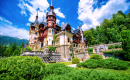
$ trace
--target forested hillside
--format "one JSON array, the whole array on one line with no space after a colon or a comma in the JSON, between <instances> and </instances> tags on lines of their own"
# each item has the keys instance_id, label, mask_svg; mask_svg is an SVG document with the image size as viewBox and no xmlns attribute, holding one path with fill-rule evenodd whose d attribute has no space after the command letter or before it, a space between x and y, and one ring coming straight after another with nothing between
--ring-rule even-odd
<instances>
[{"instance_id":1,"label":"forested hillside","mask_svg":"<svg viewBox=\"0 0 130 80\"><path fill-rule=\"evenodd\" d=\"M86 38L88 42L88 46L93 45L104 43L109 44L107 43L111 43L120 42L121 40L121 31L124 30L130 30L130 13L126 14L125 15L122 11L118 11L115 15L114 13L112 17L110 20L106 19L104 19L104 21L98 26L96 26L96 29L92 28L83 32L84 33L84 37Z\"/></svg>"},{"instance_id":2,"label":"forested hillside","mask_svg":"<svg viewBox=\"0 0 130 80\"><path fill-rule=\"evenodd\" d=\"M19 46L20 46L23 41L24 44L28 44L28 40L24 39L20 39L15 37L12 37L0 35L0 45L7 45L12 46L14 42L15 43Z\"/></svg>"}]
</instances>

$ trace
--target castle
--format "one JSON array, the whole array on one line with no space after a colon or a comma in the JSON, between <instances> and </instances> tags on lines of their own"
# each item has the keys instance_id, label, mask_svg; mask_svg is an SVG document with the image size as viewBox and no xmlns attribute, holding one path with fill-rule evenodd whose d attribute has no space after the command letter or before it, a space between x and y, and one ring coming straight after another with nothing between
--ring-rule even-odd
<instances>
[{"instance_id":1,"label":"castle","mask_svg":"<svg viewBox=\"0 0 130 80\"><path fill-rule=\"evenodd\" d=\"M72 54L72 52L76 53L80 52L84 52L85 51L84 48L85 48L87 43L86 40L83 36L83 32L79 23L79 28L73 31L71 31L71 27L68 22L64 24L61 26L60 27L57 23L56 25L56 16L54 10L54 8L51 1L50 11L46 13L46 22L42 21L39 25L38 18L38 12L37 12L36 18L34 23L31 22L29 34L30 35L29 42L29 47L30 47L34 50L32 51L36 51L41 48L42 48L43 53L45 49L45 48L49 46L56 46L56 52L60 53L62 59L63 58L67 58L65 57L69 58ZM54 36L57 36L54 42Z\"/></svg>"}]
</instances>

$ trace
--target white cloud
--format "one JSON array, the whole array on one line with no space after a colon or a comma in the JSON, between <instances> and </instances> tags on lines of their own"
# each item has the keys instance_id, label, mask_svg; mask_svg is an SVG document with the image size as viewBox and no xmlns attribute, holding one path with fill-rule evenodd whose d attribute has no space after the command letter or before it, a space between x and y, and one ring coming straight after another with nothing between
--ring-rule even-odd
<instances>
[{"instance_id":1,"label":"white cloud","mask_svg":"<svg viewBox=\"0 0 130 80\"><path fill-rule=\"evenodd\" d=\"M62 18L65 18L65 16L60 10L60 8L56 8L55 10L54 8L54 12L56 13L56 15Z\"/></svg>"},{"instance_id":2,"label":"white cloud","mask_svg":"<svg viewBox=\"0 0 130 80\"><path fill-rule=\"evenodd\" d=\"M0 21L3 21L7 23L12 24L12 22L11 22L8 20L7 20L4 18L0 16Z\"/></svg>"},{"instance_id":3,"label":"white cloud","mask_svg":"<svg viewBox=\"0 0 130 80\"><path fill-rule=\"evenodd\" d=\"M17 37L21 39L29 39L29 31L26 30L22 28L13 27L16 26L11 24L13 23L8 20L2 17L0 17L0 20L4 21L0 23L1 24L0 27L0 35L4 35L13 37ZM6 22L6 23L5 24L5 22ZM10 24L7 24L8 23Z\"/></svg>"},{"instance_id":4,"label":"white cloud","mask_svg":"<svg viewBox=\"0 0 130 80\"><path fill-rule=\"evenodd\" d=\"M26 26L30 26L30 23L27 23Z\"/></svg>"},{"instance_id":5,"label":"white cloud","mask_svg":"<svg viewBox=\"0 0 130 80\"><path fill-rule=\"evenodd\" d=\"M29 37L29 31L26 30L22 28L17 28L10 25L6 25L6 27L4 26L0 26L0 31L2 34L0 35L4 35L13 37L17 37L21 39L27 39L28 41Z\"/></svg>"},{"instance_id":6,"label":"white cloud","mask_svg":"<svg viewBox=\"0 0 130 80\"><path fill-rule=\"evenodd\" d=\"M45 17L46 15L47 9L49 6L49 2L48 4L47 0L37 0L39 1L35 0L20 0L18 5L21 9L22 11L19 13L23 14L27 14L26 11L29 11L29 16L30 14L29 20L30 22L34 22L37 14L36 8L37 9L39 6L40 10L38 13L38 19L40 22L43 21L43 15ZM44 19L45 19L45 18L44 18Z\"/></svg>"},{"instance_id":7,"label":"white cloud","mask_svg":"<svg viewBox=\"0 0 130 80\"><path fill-rule=\"evenodd\" d=\"M62 22L61 25L65 24L66 23Z\"/></svg>"},{"instance_id":8,"label":"white cloud","mask_svg":"<svg viewBox=\"0 0 130 80\"><path fill-rule=\"evenodd\" d=\"M76 28L72 27L73 30L76 30L74 29Z\"/></svg>"},{"instance_id":9,"label":"white cloud","mask_svg":"<svg viewBox=\"0 0 130 80\"><path fill-rule=\"evenodd\" d=\"M56 19L56 24L59 24L60 22L60 20L58 19Z\"/></svg>"},{"instance_id":10,"label":"white cloud","mask_svg":"<svg viewBox=\"0 0 130 80\"><path fill-rule=\"evenodd\" d=\"M118 12L119 10L123 11L123 12L127 10L127 9L130 4L130 3L126 3L125 0L110 0L106 3L107 4L100 7L102 8L98 8L94 9L92 5L98 2L94 1L95 0L80 0L78 7L78 16L79 14L78 19L82 21L83 21L84 25L83 23L82 28L83 30L90 29L92 27L94 28L99 25L100 25L101 22L105 19L110 19L114 13Z\"/></svg>"}]
</instances>

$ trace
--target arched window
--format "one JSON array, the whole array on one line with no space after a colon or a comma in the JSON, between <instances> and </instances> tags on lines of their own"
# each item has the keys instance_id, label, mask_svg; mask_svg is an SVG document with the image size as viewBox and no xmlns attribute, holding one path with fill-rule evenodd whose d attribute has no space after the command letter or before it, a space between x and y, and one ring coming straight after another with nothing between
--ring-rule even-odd
<instances>
[{"instance_id":1,"label":"arched window","mask_svg":"<svg viewBox=\"0 0 130 80\"><path fill-rule=\"evenodd\" d=\"M70 42L70 39L68 37L68 42Z\"/></svg>"},{"instance_id":2,"label":"arched window","mask_svg":"<svg viewBox=\"0 0 130 80\"><path fill-rule=\"evenodd\" d=\"M37 32L35 32L35 35L37 35Z\"/></svg>"},{"instance_id":3,"label":"arched window","mask_svg":"<svg viewBox=\"0 0 130 80\"><path fill-rule=\"evenodd\" d=\"M41 35L42 37L42 33L41 31Z\"/></svg>"}]
</instances>

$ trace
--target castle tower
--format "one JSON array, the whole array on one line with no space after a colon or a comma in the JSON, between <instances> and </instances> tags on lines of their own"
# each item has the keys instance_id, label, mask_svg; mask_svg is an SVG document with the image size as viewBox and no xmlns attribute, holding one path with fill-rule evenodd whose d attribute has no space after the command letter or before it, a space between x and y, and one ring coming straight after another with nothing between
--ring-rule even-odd
<instances>
[{"instance_id":1,"label":"castle tower","mask_svg":"<svg viewBox=\"0 0 130 80\"><path fill-rule=\"evenodd\" d=\"M82 37L81 41L82 39L81 43L85 43L84 42L83 32L79 21L79 29Z\"/></svg>"},{"instance_id":2,"label":"castle tower","mask_svg":"<svg viewBox=\"0 0 130 80\"><path fill-rule=\"evenodd\" d=\"M47 24L48 32L47 41L47 45L51 46L52 44L53 46L53 38L54 32L56 21L56 16L54 12L54 8L52 2L51 0L51 2L50 10L51 11L47 12L46 16Z\"/></svg>"}]
</instances>

